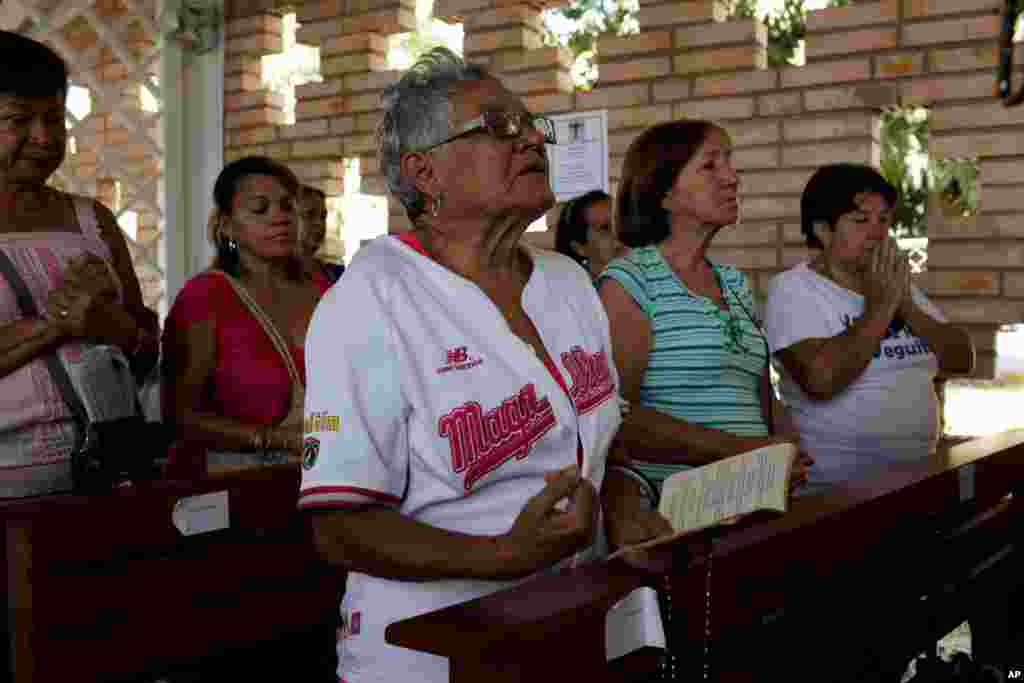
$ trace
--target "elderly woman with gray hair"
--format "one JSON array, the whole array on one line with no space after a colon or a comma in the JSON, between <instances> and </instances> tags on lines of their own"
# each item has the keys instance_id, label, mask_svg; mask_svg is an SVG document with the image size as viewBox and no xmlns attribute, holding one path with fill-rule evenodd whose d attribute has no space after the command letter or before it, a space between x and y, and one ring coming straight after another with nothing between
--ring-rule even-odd
<instances>
[{"instance_id":1,"label":"elderly woman with gray hair","mask_svg":"<svg viewBox=\"0 0 1024 683\"><path fill-rule=\"evenodd\" d=\"M553 205L544 144L555 143L552 122L534 114L482 67L466 63L446 49L429 52L385 93L385 114L380 133L381 164L391 191L402 201L415 227L411 232L378 238L358 252L345 275L317 306L306 342L308 385L300 508L311 511L318 549L329 562L350 571L338 643L340 677L347 683L407 680L447 682L449 668L445 659L386 645L383 630L390 623L499 590L532 573L595 556L602 544L598 491L602 490L607 531L614 542L634 542L670 531L666 521L620 493L615 474L605 478L606 460L622 418L607 319L588 277L571 259L519 243L528 225Z\"/></svg>"}]
</instances>

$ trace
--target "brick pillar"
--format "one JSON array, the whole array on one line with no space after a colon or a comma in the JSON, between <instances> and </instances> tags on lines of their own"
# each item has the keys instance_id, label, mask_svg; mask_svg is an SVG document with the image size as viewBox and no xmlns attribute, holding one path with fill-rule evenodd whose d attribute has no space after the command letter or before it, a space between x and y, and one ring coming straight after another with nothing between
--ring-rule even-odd
<instances>
[{"instance_id":1,"label":"brick pillar","mask_svg":"<svg viewBox=\"0 0 1024 683\"><path fill-rule=\"evenodd\" d=\"M764 65L764 41L754 36L754 28L761 25L753 20L723 23L724 10L713 0L676 0L671 2L642 2L639 11L640 35L619 37L609 34L598 37L597 45L599 78L593 90L576 95L577 110L607 109L609 113L609 168L613 189L617 187L626 150L636 136L655 123L686 117L731 118L754 115L745 101L728 101L721 103L733 111L703 111L711 102L700 100L693 101L693 110L682 111L682 105L694 97L694 76L716 58L725 70L751 70ZM722 38L736 46L708 49Z\"/></svg>"},{"instance_id":2,"label":"brick pillar","mask_svg":"<svg viewBox=\"0 0 1024 683\"><path fill-rule=\"evenodd\" d=\"M543 44L543 35L539 8L528 4L514 4L503 6L496 4L466 14L464 20L464 51L468 60L488 65L494 55L504 52L521 52L540 48Z\"/></svg>"},{"instance_id":3,"label":"brick pillar","mask_svg":"<svg viewBox=\"0 0 1024 683\"><path fill-rule=\"evenodd\" d=\"M319 186L330 197L343 193L343 159L358 159L360 163L360 191L367 194L386 194L377 159L376 129L381 117L381 95L384 88L396 78L397 74L388 70L386 62L387 36L416 29L415 0L355 0L348 2L327 0L320 2L306 2L298 6L297 15L300 25L297 41L320 46L322 83L305 85L298 88L297 124L293 134L292 154L306 182ZM401 228L405 213L395 213L389 222L389 229Z\"/></svg>"},{"instance_id":4,"label":"brick pillar","mask_svg":"<svg viewBox=\"0 0 1024 683\"><path fill-rule=\"evenodd\" d=\"M243 18L228 20L226 28L224 114L226 162L250 155L264 155L278 157L283 150L277 145L278 139L276 127L284 122L283 100L279 94L273 93L263 87L261 75L261 57L278 52L282 49L282 26L280 17L272 14L259 14Z\"/></svg>"}]
</instances>

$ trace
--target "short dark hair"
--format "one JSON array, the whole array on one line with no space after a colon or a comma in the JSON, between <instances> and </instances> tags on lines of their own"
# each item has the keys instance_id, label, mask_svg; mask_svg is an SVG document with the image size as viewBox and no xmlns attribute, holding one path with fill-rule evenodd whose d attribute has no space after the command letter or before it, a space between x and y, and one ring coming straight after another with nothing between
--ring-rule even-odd
<instances>
[{"instance_id":1,"label":"short dark hair","mask_svg":"<svg viewBox=\"0 0 1024 683\"><path fill-rule=\"evenodd\" d=\"M662 201L671 188L682 168L691 160L716 124L709 121L681 119L656 125L643 132L629 146L623 164L617 203L617 224L619 239L627 246L635 248L659 243L670 235L669 213L662 206Z\"/></svg>"},{"instance_id":2,"label":"short dark hair","mask_svg":"<svg viewBox=\"0 0 1024 683\"><path fill-rule=\"evenodd\" d=\"M851 163L837 163L821 167L814 173L806 185L801 196L801 231L809 248L823 249L824 245L814 231L814 223L825 222L833 230L840 216L857 209L854 197L865 192L872 192L881 195L891 207L895 207L899 197L898 190L875 169L867 165Z\"/></svg>"},{"instance_id":3,"label":"short dark hair","mask_svg":"<svg viewBox=\"0 0 1024 683\"><path fill-rule=\"evenodd\" d=\"M265 175L274 177L279 180L286 189L294 195L298 194L300 184L293 171L283 164L265 156L247 156L228 163L219 174L214 186L213 195L214 201L218 209L225 214L230 215L234 198L238 191L241 179L247 176L256 175Z\"/></svg>"},{"instance_id":4,"label":"short dark hair","mask_svg":"<svg viewBox=\"0 0 1024 683\"><path fill-rule=\"evenodd\" d=\"M315 195L326 202L326 193L318 187L307 184L300 185L299 192L300 196L311 195Z\"/></svg>"},{"instance_id":5,"label":"short dark hair","mask_svg":"<svg viewBox=\"0 0 1024 683\"><path fill-rule=\"evenodd\" d=\"M245 177L253 175L265 175L275 177L294 197L299 193L300 184L295 174L285 165L267 157L261 156L247 156L228 163L222 170L215 181L213 197L217 212L222 216L231 216L233 201L239 189L240 181ZM219 232L219 222L213 221L209 227L209 237L216 248L216 256L214 260L213 267L237 276L239 272L239 263L237 250L231 248L227 239Z\"/></svg>"},{"instance_id":6,"label":"short dark hair","mask_svg":"<svg viewBox=\"0 0 1024 683\"><path fill-rule=\"evenodd\" d=\"M63 59L53 50L44 44L20 34L8 31L0 31L0 63L3 67L0 71L0 95L10 95L33 98L66 95L68 88L68 68Z\"/></svg>"},{"instance_id":7,"label":"short dark hair","mask_svg":"<svg viewBox=\"0 0 1024 683\"><path fill-rule=\"evenodd\" d=\"M610 196L602 190L592 190L567 202L560 213L556 229L555 242L555 250L570 257L582 266L586 266L586 259L575 251L571 245L572 241L587 244L589 235L589 226L586 222L585 217L586 209L601 201L610 201Z\"/></svg>"}]
</instances>

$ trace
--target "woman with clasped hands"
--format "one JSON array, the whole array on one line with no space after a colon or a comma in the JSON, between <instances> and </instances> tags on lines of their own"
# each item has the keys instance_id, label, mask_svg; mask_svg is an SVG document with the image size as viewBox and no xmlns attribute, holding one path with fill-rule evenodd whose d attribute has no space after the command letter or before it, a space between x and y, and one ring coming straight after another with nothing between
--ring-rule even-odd
<instances>
[{"instance_id":1,"label":"woman with clasped hands","mask_svg":"<svg viewBox=\"0 0 1024 683\"><path fill-rule=\"evenodd\" d=\"M568 562L580 562L600 552L598 492L605 478L605 460L622 417L606 316L586 273L567 257L519 243L527 227L553 205L544 144L554 142L552 122L534 115L490 73L441 48L428 53L386 91L379 156L390 190L404 205L415 227L411 232L379 238L359 250L343 278L327 293L314 314L306 346L309 379L300 508L311 511L318 549L330 563L350 570L338 643L340 678L348 683L411 680L438 683L450 680L446 659L386 645L383 630L390 623L499 590L526 576ZM670 531L665 520L635 507L628 527L636 541ZM607 519L613 535L625 519Z\"/></svg>"},{"instance_id":2,"label":"woman with clasped hands","mask_svg":"<svg viewBox=\"0 0 1024 683\"><path fill-rule=\"evenodd\" d=\"M968 333L947 323L941 313L910 280L910 263L889 234L898 192L874 168L853 164L836 164L820 168L809 181L801 197L801 228L810 248L818 250L817 256L773 278L768 287L766 326L774 357L781 363L781 391L805 446L816 460L811 482L829 483L852 478L870 464L927 458L938 438L938 404L933 384L936 373L968 373L973 369L974 351Z\"/></svg>"},{"instance_id":3,"label":"woman with clasped hands","mask_svg":"<svg viewBox=\"0 0 1024 683\"><path fill-rule=\"evenodd\" d=\"M158 317L145 307L125 239L111 212L93 199L64 193L46 184L65 159L67 137L65 103L68 86L67 65L48 47L18 34L0 31L0 182L0 248L27 289L37 315L27 315L10 278L0 272L0 498L42 494L71 488L70 455L77 441L79 426L43 360L55 351L63 362L79 357L93 344L121 348L139 378L156 363Z\"/></svg>"}]
</instances>

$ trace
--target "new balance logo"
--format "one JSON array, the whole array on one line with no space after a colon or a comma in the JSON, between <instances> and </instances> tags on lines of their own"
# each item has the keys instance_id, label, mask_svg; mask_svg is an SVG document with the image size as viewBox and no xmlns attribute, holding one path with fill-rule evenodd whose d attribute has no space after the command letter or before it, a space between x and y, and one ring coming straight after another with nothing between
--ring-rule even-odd
<instances>
[{"instance_id":1,"label":"new balance logo","mask_svg":"<svg viewBox=\"0 0 1024 683\"><path fill-rule=\"evenodd\" d=\"M447 350L445 354L445 364L436 370L439 375L454 370L463 370L473 368L482 363L482 359L478 358L473 358L469 355L467 346L459 346Z\"/></svg>"}]
</instances>

